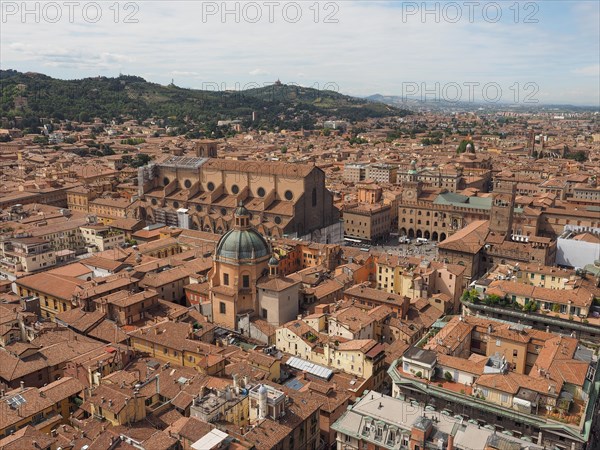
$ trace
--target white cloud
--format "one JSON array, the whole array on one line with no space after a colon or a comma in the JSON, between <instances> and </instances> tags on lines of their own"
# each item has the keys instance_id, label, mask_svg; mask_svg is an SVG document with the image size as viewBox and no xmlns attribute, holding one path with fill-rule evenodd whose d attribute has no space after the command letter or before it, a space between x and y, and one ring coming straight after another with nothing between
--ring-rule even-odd
<instances>
[{"instance_id":1,"label":"white cloud","mask_svg":"<svg viewBox=\"0 0 600 450\"><path fill-rule=\"evenodd\" d=\"M190 77L194 77L200 75L196 72L184 71L172 71L171 70L170 75L175 76Z\"/></svg>"},{"instance_id":2,"label":"white cloud","mask_svg":"<svg viewBox=\"0 0 600 450\"><path fill-rule=\"evenodd\" d=\"M594 64L596 65L591 65L583 67L580 67L572 70L572 73L579 75L600 77L600 64Z\"/></svg>"},{"instance_id":3,"label":"white cloud","mask_svg":"<svg viewBox=\"0 0 600 450\"><path fill-rule=\"evenodd\" d=\"M254 76L265 75L269 75L270 73L269 71L259 68L257 68L252 70L247 74Z\"/></svg>"},{"instance_id":4,"label":"white cloud","mask_svg":"<svg viewBox=\"0 0 600 450\"><path fill-rule=\"evenodd\" d=\"M144 75L150 81L166 84L175 76L177 84L199 86L206 82L233 86L269 78L311 86L337 83L341 92L358 95L379 93L400 94L403 82L434 83L497 82L507 87L516 83L534 82L545 88L539 95L552 101L585 102L598 96L598 82L592 78L598 74L598 29L596 20L595 39L589 39L593 28L555 26L542 21L538 24L516 24L509 20L496 23L460 21L456 23L414 20L403 22L400 8L393 2L340 2L335 17L339 23L324 23L327 13L322 4L317 22L312 4L302 2L302 17L296 24L286 20L280 9L276 9L273 23L268 22L266 9L257 24L230 16L202 14L202 2L141 2L136 17L139 23L124 23L124 10L116 24L111 11L105 8L102 20L94 24L76 19L76 23L23 23L12 19L2 25L1 35L3 44L0 59L3 68L38 71L62 78L79 78L101 74L116 75L120 72ZM587 24L598 18L598 7L585 6ZM576 17L581 8L564 3L565 15ZM574 75L579 75L581 95L569 89ZM545 5L541 2L539 18L544 19Z\"/></svg>"}]
</instances>

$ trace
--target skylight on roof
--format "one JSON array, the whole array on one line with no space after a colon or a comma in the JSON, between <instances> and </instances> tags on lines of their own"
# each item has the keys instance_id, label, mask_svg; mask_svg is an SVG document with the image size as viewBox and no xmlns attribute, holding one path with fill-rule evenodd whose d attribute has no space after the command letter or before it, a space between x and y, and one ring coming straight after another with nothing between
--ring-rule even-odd
<instances>
[{"instance_id":1,"label":"skylight on roof","mask_svg":"<svg viewBox=\"0 0 600 450\"><path fill-rule=\"evenodd\" d=\"M5 401L9 404L9 406L12 408L16 409L27 402L26 401L20 394L18 394Z\"/></svg>"}]
</instances>

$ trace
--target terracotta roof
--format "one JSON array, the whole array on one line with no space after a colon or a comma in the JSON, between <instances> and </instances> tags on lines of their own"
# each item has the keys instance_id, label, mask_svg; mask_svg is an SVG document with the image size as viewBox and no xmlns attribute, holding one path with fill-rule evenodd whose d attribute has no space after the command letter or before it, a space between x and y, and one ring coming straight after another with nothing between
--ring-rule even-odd
<instances>
[{"instance_id":1,"label":"terracotta roof","mask_svg":"<svg viewBox=\"0 0 600 450\"><path fill-rule=\"evenodd\" d=\"M81 260L81 264L88 266L107 270L111 272L117 272L120 268L124 267L124 264L115 260L97 256L93 256Z\"/></svg>"},{"instance_id":2,"label":"terracotta roof","mask_svg":"<svg viewBox=\"0 0 600 450\"><path fill-rule=\"evenodd\" d=\"M485 220L478 220L472 222L465 227L450 236L445 240L437 245L439 249L463 252L468 253L475 254L484 246L489 230L489 221Z\"/></svg>"},{"instance_id":3,"label":"terracotta roof","mask_svg":"<svg viewBox=\"0 0 600 450\"><path fill-rule=\"evenodd\" d=\"M158 297L158 293L152 289L148 289L140 292L134 293L126 290L122 290L106 296L98 298L94 300L97 303L108 303L116 306L120 308L125 308L152 298Z\"/></svg>"},{"instance_id":4,"label":"terracotta roof","mask_svg":"<svg viewBox=\"0 0 600 450\"><path fill-rule=\"evenodd\" d=\"M295 391L273 383L265 382L288 395L293 400L288 404L286 416L276 421L267 418L254 427L248 432L239 437L254 444L257 450L269 450L275 447L303 422L307 420L310 416L319 410L322 400L322 396L309 392L303 392ZM238 434L240 429L231 429L231 434Z\"/></svg>"},{"instance_id":5,"label":"terracotta roof","mask_svg":"<svg viewBox=\"0 0 600 450\"><path fill-rule=\"evenodd\" d=\"M594 295L587 288L580 287L573 289L552 289L535 286L515 281L499 280L495 280L489 286L487 292L489 295L494 294L502 296L507 295L515 295L522 296L539 301L545 301L560 304L565 304L572 303L574 306L585 307L591 306Z\"/></svg>"},{"instance_id":6,"label":"terracotta roof","mask_svg":"<svg viewBox=\"0 0 600 450\"><path fill-rule=\"evenodd\" d=\"M484 367L488 359L486 358L475 360L461 358L438 353L437 357L437 361L439 365L446 367L455 369L472 374L479 376L479 375L483 374Z\"/></svg>"},{"instance_id":7,"label":"terracotta roof","mask_svg":"<svg viewBox=\"0 0 600 450\"><path fill-rule=\"evenodd\" d=\"M48 398L55 403L57 403L69 397L80 394L83 390L84 386L78 379L70 377L64 377L39 389L40 392L45 394L47 398Z\"/></svg>"},{"instance_id":8,"label":"terracotta roof","mask_svg":"<svg viewBox=\"0 0 600 450\"><path fill-rule=\"evenodd\" d=\"M71 300L76 292L85 282L82 280L61 275L54 274L50 272L42 272L36 274L21 278L16 281L17 285L58 298L62 300Z\"/></svg>"},{"instance_id":9,"label":"terracotta roof","mask_svg":"<svg viewBox=\"0 0 600 450\"><path fill-rule=\"evenodd\" d=\"M353 339L355 340L350 340L346 342L340 342L336 347L337 350L342 351L360 351L366 353L370 351L374 346L379 345L372 339ZM383 350L383 347L380 349Z\"/></svg>"},{"instance_id":10,"label":"terracotta roof","mask_svg":"<svg viewBox=\"0 0 600 450\"><path fill-rule=\"evenodd\" d=\"M105 318L105 313L98 310L91 312L84 311L80 308L73 308L73 309L59 313L54 317L58 324L61 322L78 331L85 334L87 332Z\"/></svg>"},{"instance_id":11,"label":"terracotta roof","mask_svg":"<svg viewBox=\"0 0 600 450\"><path fill-rule=\"evenodd\" d=\"M19 358L6 351L0 351L0 377L10 382L32 373L45 369L45 368L60 365L77 357L105 346L105 344L89 338L77 334L70 330L64 330L60 331L49 331L32 341L32 345L40 347L35 354L24 359ZM8 345L6 350L11 349Z\"/></svg>"},{"instance_id":12,"label":"terracotta roof","mask_svg":"<svg viewBox=\"0 0 600 450\"><path fill-rule=\"evenodd\" d=\"M31 425L28 425L16 431L10 435L0 440L0 448L4 450L22 450L28 448L54 448L53 444L57 443L57 438L55 438L46 433L41 432Z\"/></svg>"},{"instance_id":13,"label":"terracotta roof","mask_svg":"<svg viewBox=\"0 0 600 450\"><path fill-rule=\"evenodd\" d=\"M515 395L521 388L525 388L537 392L546 396L552 391L548 388L552 386L556 396L558 391L556 382L543 378L537 379L526 375L513 372L509 372L505 374L483 374L476 380L475 385L479 387L485 387Z\"/></svg>"},{"instance_id":14,"label":"terracotta roof","mask_svg":"<svg viewBox=\"0 0 600 450\"><path fill-rule=\"evenodd\" d=\"M458 317L455 317L442 328L423 348L441 353L453 352L460 344L465 341L472 331L474 326L458 319Z\"/></svg>"},{"instance_id":15,"label":"terracotta roof","mask_svg":"<svg viewBox=\"0 0 600 450\"><path fill-rule=\"evenodd\" d=\"M47 409L52 407L54 403L51 399L41 395L37 388L26 388L22 390L18 389L7 392L0 402L0 429L4 429L12 426L20 422L25 418L30 417ZM21 403L17 409L10 406L8 400L16 396L19 395L26 401Z\"/></svg>"},{"instance_id":16,"label":"terracotta roof","mask_svg":"<svg viewBox=\"0 0 600 450\"><path fill-rule=\"evenodd\" d=\"M355 306L350 306L350 307L342 309L331 314L329 318L329 322L338 322L338 324L343 326L353 333L356 333L372 324L376 320L361 309Z\"/></svg>"},{"instance_id":17,"label":"terracotta roof","mask_svg":"<svg viewBox=\"0 0 600 450\"><path fill-rule=\"evenodd\" d=\"M184 417L173 423L165 432L169 432L191 441L192 443L197 441L213 429L215 428L215 426L207 423L195 417Z\"/></svg>"},{"instance_id":18,"label":"terracotta roof","mask_svg":"<svg viewBox=\"0 0 600 450\"><path fill-rule=\"evenodd\" d=\"M363 284L359 284L348 289L343 293L347 296L362 298L366 300L372 300L392 304L402 305L404 301L404 297L400 295L369 287Z\"/></svg>"},{"instance_id":19,"label":"terracotta roof","mask_svg":"<svg viewBox=\"0 0 600 450\"><path fill-rule=\"evenodd\" d=\"M273 291L280 292L300 283L300 281L295 280L291 278L282 276L278 277L267 277L269 276L261 278L262 279L258 281L257 286L258 288Z\"/></svg>"}]
</instances>

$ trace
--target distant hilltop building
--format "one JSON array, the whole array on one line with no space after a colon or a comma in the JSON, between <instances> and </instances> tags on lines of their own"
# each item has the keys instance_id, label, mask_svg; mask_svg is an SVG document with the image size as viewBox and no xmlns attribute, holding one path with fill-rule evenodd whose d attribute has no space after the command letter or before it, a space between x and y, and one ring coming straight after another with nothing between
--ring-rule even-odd
<instances>
[{"instance_id":1,"label":"distant hilltop building","mask_svg":"<svg viewBox=\"0 0 600 450\"><path fill-rule=\"evenodd\" d=\"M203 157L188 157L172 156L164 162L143 167L138 170L139 217L151 222L222 234L232 229L235 210L240 203L249 210L251 223L264 237L308 237L323 243L339 242L343 229L338 210L333 204L333 194L325 188L325 173L315 166L277 162L258 162L226 160ZM211 146L199 147L197 154L212 154Z\"/></svg>"},{"instance_id":2,"label":"distant hilltop building","mask_svg":"<svg viewBox=\"0 0 600 450\"><path fill-rule=\"evenodd\" d=\"M340 121L328 120L323 122L323 127L327 129L335 129L333 130L340 129L345 130L347 127L347 123L344 121Z\"/></svg>"}]
</instances>

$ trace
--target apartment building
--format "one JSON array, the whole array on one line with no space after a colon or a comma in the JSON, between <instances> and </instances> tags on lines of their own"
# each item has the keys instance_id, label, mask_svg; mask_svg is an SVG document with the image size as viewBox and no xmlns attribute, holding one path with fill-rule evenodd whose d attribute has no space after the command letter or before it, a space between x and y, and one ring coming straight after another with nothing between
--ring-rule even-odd
<instances>
[{"instance_id":1,"label":"apartment building","mask_svg":"<svg viewBox=\"0 0 600 450\"><path fill-rule=\"evenodd\" d=\"M100 222L106 225L110 225L112 222L120 219L132 217L135 214L130 200L126 198L100 197L89 201L89 213L97 216Z\"/></svg>"},{"instance_id":2,"label":"apartment building","mask_svg":"<svg viewBox=\"0 0 600 450\"><path fill-rule=\"evenodd\" d=\"M276 332L276 346L279 350L321 365L333 368L367 379L369 385L375 388L379 387L383 380L384 359L385 355L383 346L372 339L347 340L339 336L330 336L320 333L302 320L296 320L279 327Z\"/></svg>"},{"instance_id":3,"label":"apartment building","mask_svg":"<svg viewBox=\"0 0 600 450\"><path fill-rule=\"evenodd\" d=\"M250 400L248 413L251 424L245 427L238 427L228 423L226 428L230 435L244 442L252 443L257 450L278 449L301 450L315 448L319 445L320 430L319 425L319 418L321 403L317 397L301 392L268 382L264 382L250 387L248 394Z\"/></svg>"},{"instance_id":4,"label":"apartment building","mask_svg":"<svg viewBox=\"0 0 600 450\"><path fill-rule=\"evenodd\" d=\"M142 328L129 333L132 348L160 361L184 367L190 367L202 373L210 375L217 375L222 374L225 368L225 358L220 355L217 347L207 344L195 338L191 324L168 321Z\"/></svg>"},{"instance_id":5,"label":"apartment building","mask_svg":"<svg viewBox=\"0 0 600 450\"><path fill-rule=\"evenodd\" d=\"M583 287L576 287L561 290L534 286L519 282L503 280L496 280L489 285L486 292L486 296L496 295L502 298L505 298L524 307L535 301L535 308L543 313L558 313L572 317L587 318L590 313L590 309L596 297L600 293L597 289L595 293Z\"/></svg>"},{"instance_id":6,"label":"apartment building","mask_svg":"<svg viewBox=\"0 0 600 450\"><path fill-rule=\"evenodd\" d=\"M367 165L365 177L368 180L372 180L377 183L390 184L396 183L397 179L397 173L398 169L396 165L379 163Z\"/></svg>"},{"instance_id":7,"label":"apartment building","mask_svg":"<svg viewBox=\"0 0 600 450\"><path fill-rule=\"evenodd\" d=\"M376 275L377 289L413 299L423 298L428 299L435 296L434 303L445 313L458 310L460 297L463 289L464 283L463 275L466 267L456 264L448 264L416 257L404 258L393 255L383 254L376 261Z\"/></svg>"},{"instance_id":8,"label":"apartment building","mask_svg":"<svg viewBox=\"0 0 600 450\"><path fill-rule=\"evenodd\" d=\"M582 183L576 184L573 188L573 194L569 201L579 204L600 205L600 187L595 184L595 179L593 183L586 184Z\"/></svg>"},{"instance_id":9,"label":"apartment building","mask_svg":"<svg viewBox=\"0 0 600 450\"><path fill-rule=\"evenodd\" d=\"M43 239L31 237L32 238L20 238L0 241L0 265L10 272L15 273L21 272L30 273L49 268L56 264L56 255L49 242Z\"/></svg>"},{"instance_id":10,"label":"apartment building","mask_svg":"<svg viewBox=\"0 0 600 450\"><path fill-rule=\"evenodd\" d=\"M131 424L144 419L147 415L145 404L146 396L140 394L130 387L111 383L103 383L91 389L90 396L85 399L82 407L91 417L106 421L115 426Z\"/></svg>"},{"instance_id":11,"label":"apartment building","mask_svg":"<svg viewBox=\"0 0 600 450\"><path fill-rule=\"evenodd\" d=\"M64 251L68 250L77 254L82 254L85 250L85 242L81 234L80 228L93 222L89 219L72 218L70 219L67 218L63 221L57 221L46 224L42 223L38 226L29 228L27 232L29 236L43 239L49 242L53 251Z\"/></svg>"},{"instance_id":12,"label":"apartment building","mask_svg":"<svg viewBox=\"0 0 600 450\"><path fill-rule=\"evenodd\" d=\"M337 449L349 450L383 448L393 450L409 449L414 450L433 448L444 450L462 449L467 450L497 450L501 449L522 450L543 450L542 446L513 436L497 434L493 431L481 427L477 424L465 422L460 418L442 414L431 407L413 403L376 392L366 391L331 427L336 431Z\"/></svg>"},{"instance_id":13,"label":"apartment building","mask_svg":"<svg viewBox=\"0 0 600 450\"><path fill-rule=\"evenodd\" d=\"M8 436L30 425L41 431L49 434L51 430L62 424L67 423L71 415L77 408L76 399L81 400L81 395L84 387L76 378L65 377L39 388L33 387L26 387L23 382L19 388L2 392L0 399L0 439Z\"/></svg>"},{"instance_id":14,"label":"apartment building","mask_svg":"<svg viewBox=\"0 0 600 450\"><path fill-rule=\"evenodd\" d=\"M600 383L593 352L586 349L575 339L536 330L526 326L469 316L454 318L422 348L412 347L387 370L393 382L392 395L406 400L427 401L435 404L436 410L474 421L488 428L535 442L539 445L563 449L586 449L590 430L597 426L597 418L589 412L594 409Z\"/></svg>"},{"instance_id":15,"label":"apartment building","mask_svg":"<svg viewBox=\"0 0 600 450\"><path fill-rule=\"evenodd\" d=\"M595 299L600 297L600 278L593 275L569 269L540 265L498 264L487 273L473 285L479 294L480 299L475 302L480 302L495 311L502 313L503 308L516 308L537 314L532 319L537 318L542 322L546 321L545 317L572 320L576 318L586 323L597 324L597 318L593 317L592 310ZM464 307L468 310L474 309L478 306L467 302Z\"/></svg>"},{"instance_id":16,"label":"apartment building","mask_svg":"<svg viewBox=\"0 0 600 450\"><path fill-rule=\"evenodd\" d=\"M4 351L0 351L0 381L10 388L17 388L22 381L28 386L41 387L64 376L67 362L79 357L101 349L106 352L106 345L96 340L79 335L65 328L60 328L53 331L47 331L28 342L15 342L5 346Z\"/></svg>"},{"instance_id":17,"label":"apartment building","mask_svg":"<svg viewBox=\"0 0 600 450\"><path fill-rule=\"evenodd\" d=\"M101 252L122 246L125 242L125 236L122 232L109 228L111 227L100 225L88 225L80 227L82 237L86 245L88 252Z\"/></svg>"},{"instance_id":18,"label":"apartment building","mask_svg":"<svg viewBox=\"0 0 600 450\"><path fill-rule=\"evenodd\" d=\"M346 301L353 302L357 307L372 308L382 305L388 306L397 313L399 317L407 317L410 304L410 298L381 290L369 287L367 283L357 285L353 286L344 292L344 297Z\"/></svg>"},{"instance_id":19,"label":"apartment building","mask_svg":"<svg viewBox=\"0 0 600 450\"><path fill-rule=\"evenodd\" d=\"M343 215L344 221L344 237L347 242L365 243L369 244L378 242L388 237L391 230L391 206L382 204L360 204L344 211Z\"/></svg>"},{"instance_id":20,"label":"apartment building","mask_svg":"<svg viewBox=\"0 0 600 450\"><path fill-rule=\"evenodd\" d=\"M88 310L92 310L92 301L96 298L125 289L137 288L138 280L130 277L125 274L118 274L97 279L85 280L77 277L77 267L70 270L70 266L39 273L21 278L16 281L17 294L23 297L39 297L42 318L54 319L56 314L82 306ZM92 274L91 270L82 266L87 273Z\"/></svg>"},{"instance_id":21,"label":"apartment building","mask_svg":"<svg viewBox=\"0 0 600 450\"><path fill-rule=\"evenodd\" d=\"M142 320L145 318L146 311L151 310L158 305L159 297L158 293L152 289L148 289L135 293L125 290L117 292L113 294L95 299L96 310L100 311L105 314L107 319L114 321L120 326L129 325Z\"/></svg>"},{"instance_id":22,"label":"apartment building","mask_svg":"<svg viewBox=\"0 0 600 450\"><path fill-rule=\"evenodd\" d=\"M21 278L16 281L17 293L22 297L35 297L39 298L42 318L53 319L57 313L67 311L77 306L75 295L77 289L84 285L85 281L77 278L68 277L50 272L43 272L36 274Z\"/></svg>"},{"instance_id":23,"label":"apartment building","mask_svg":"<svg viewBox=\"0 0 600 450\"><path fill-rule=\"evenodd\" d=\"M366 174L367 174L368 165L359 163L350 163L344 165L344 170L343 177L345 181L353 183L358 183L366 180L367 178Z\"/></svg>"}]
</instances>

